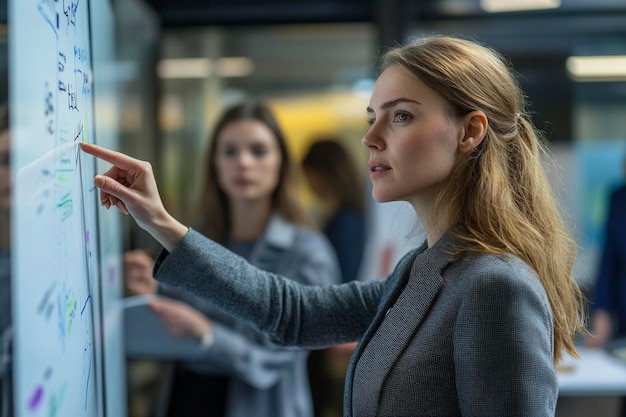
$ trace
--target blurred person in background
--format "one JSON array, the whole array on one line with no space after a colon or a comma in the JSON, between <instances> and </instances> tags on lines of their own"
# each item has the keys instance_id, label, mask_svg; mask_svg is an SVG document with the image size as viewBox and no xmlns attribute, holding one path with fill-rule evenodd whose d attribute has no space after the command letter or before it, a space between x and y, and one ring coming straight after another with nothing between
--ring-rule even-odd
<instances>
[{"instance_id":1,"label":"blurred person in background","mask_svg":"<svg viewBox=\"0 0 626 417\"><path fill-rule=\"evenodd\" d=\"M610 192L604 239L597 277L590 306L590 333L585 340L586 347L599 348L604 347L612 341L626 338L626 182L622 184ZM621 416L626 417L626 397L622 401ZM624 156L622 170L626 177L626 155Z\"/></svg>"},{"instance_id":2,"label":"blurred person in background","mask_svg":"<svg viewBox=\"0 0 626 417\"><path fill-rule=\"evenodd\" d=\"M321 221L321 228L337 252L343 282L357 280L365 247L366 233L365 194L365 181L359 170L353 157L344 145L334 138L320 138L313 141L301 163L304 175L312 192L323 204L325 209ZM309 358L309 373L317 417L341 416L345 374L349 360L356 342L331 346L326 349L313 351Z\"/></svg>"},{"instance_id":3,"label":"blurred person in background","mask_svg":"<svg viewBox=\"0 0 626 417\"><path fill-rule=\"evenodd\" d=\"M340 275L336 257L330 244L316 229L313 222L298 201L295 167L289 155L285 138L270 108L261 101L249 100L227 109L217 123L211 138L202 175L205 183L198 214L198 230L258 267L287 277L301 284L320 285L340 283ZM312 417L314 413L307 371L308 350L278 348L263 335L244 322L224 314L199 297L158 283L152 276L153 260L142 249L125 254L125 278L127 289L131 294L159 294L166 297L151 302L151 307L174 336L195 338L206 350L203 360L177 363L172 380L165 384L169 391L165 413L157 412L156 416L179 417Z\"/></svg>"},{"instance_id":4,"label":"blurred person in background","mask_svg":"<svg viewBox=\"0 0 626 417\"><path fill-rule=\"evenodd\" d=\"M358 275L365 247L366 231L365 202L365 182L352 156L341 142L333 139L321 139L313 142L303 159L301 164L309 187L320 201L324 203L325 213L321 221L322 230L333 246L338 257L343 283L358 279Z\"/></svg>"},{"instance_id":5,"label":"blurred person in background","mask_svg":"<svg viewBox=\"0 0 626 417\"><path fill-rule=\"evenodd\" d=\"M602 347L613 338L626 338L626 184L623 184L610 192L604 239L598 273L590 309L590 335L585 339L588 347ZM623 161L623 173L626 177L626 155Z\"/></svg>"},{"instance_id":6,"label":"blurred person in background","mask_svg":"<svg viewBox=\"0 0 626 417\"><path fill-rule=\"evenodd\" d=\"M11 201L12 185L10 167L10 144L9 113L8 104L0 105L0 417L9 417L13 415L12 404L12 340L11 285L10 251L11 237Z\"/></svg>"}]
</instances>

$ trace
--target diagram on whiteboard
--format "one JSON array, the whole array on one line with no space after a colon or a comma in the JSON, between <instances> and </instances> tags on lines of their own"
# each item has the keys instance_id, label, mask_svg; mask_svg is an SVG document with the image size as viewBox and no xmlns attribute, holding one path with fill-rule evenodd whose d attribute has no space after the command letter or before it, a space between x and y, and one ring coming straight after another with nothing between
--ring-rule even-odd
<instances>
[{"instance_id":1,"label":"diagram on whiteboard","mask_svg":"<svg viewBox=\"0 0 626 417\"><path fill-rule=\"evenodd\" d=\"M99 416L99 411L97 351L98 289L97 283L98 259L95 193L92 183L94 168L78 151L78 142L91 140L94 131L89 17L88 0L13 0L11 4L11 66L16 69L11 76L11 97L14 192L14 230L13 289L15 414L20 417L41 416Z\"/></svg>"}]
</instances>

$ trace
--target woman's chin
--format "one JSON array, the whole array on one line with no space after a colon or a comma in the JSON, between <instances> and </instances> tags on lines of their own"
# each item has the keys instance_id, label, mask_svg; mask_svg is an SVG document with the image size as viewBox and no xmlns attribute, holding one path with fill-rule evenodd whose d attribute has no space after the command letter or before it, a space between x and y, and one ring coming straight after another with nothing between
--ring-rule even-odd
<instances>
[{"instance_id":1,"label":"woman's chin","mask_svg":"<svg viewBox=\"0 0 626 417\"><path fill-rule=\"evenodd\" d=\"M395 200L384 194L380 193L376 193L376 192L374 189L372 192L372 199L378 203L384 203L388 202L395 201Z\"/></svg>"}]
</instances>

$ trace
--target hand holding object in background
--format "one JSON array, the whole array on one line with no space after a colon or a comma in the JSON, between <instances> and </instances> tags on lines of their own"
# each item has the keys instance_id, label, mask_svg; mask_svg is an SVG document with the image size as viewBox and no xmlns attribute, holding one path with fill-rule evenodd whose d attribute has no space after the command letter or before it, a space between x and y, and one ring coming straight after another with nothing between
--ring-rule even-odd
<instances>
[{"instance_id":1,"label":"hand holding object in background","mask_svg":"<svg viewBox=\"0 0 626 417\"><path fill-rule=\"evenodd\" d=\"M202 313L185 303L177 300L165 298L160 298L150 303L150 308L156 313L167 328L169 333L175 337L189 337L201 340L212 331L211 323Z\"/></svg>"},{"instance_id":2,"label":"hand holding object in background","mask_svg":"<svg viewBox=\"0 0 626 417\"><path fill-rule=\"evenodd\" d=\"M590 334L585 340L585 346L593 348L599 348L604 346L612 337L612 328L611 319L609 313L603 310L596 310L591 317L591 323Z\"/></svg>"},{"instance_id":3,"label":"hand holding object in background","mask_svg":"<svg viewBox=\"0 0 626 417\"><path fill-rule=\"evenodd\" d=\"M142 295L157 294L158 284L152 275L152 271L154 264L154 260L143 250L138 249L124 253L124 272L125 288L129 295Z\"/></svg>"}]
</instances>

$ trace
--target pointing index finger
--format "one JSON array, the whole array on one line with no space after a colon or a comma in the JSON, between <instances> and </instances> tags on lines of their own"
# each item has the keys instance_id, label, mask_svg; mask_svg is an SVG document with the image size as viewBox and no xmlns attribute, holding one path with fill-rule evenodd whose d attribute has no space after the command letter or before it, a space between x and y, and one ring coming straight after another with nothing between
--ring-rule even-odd
<instances>
[{"instance_id":1,"label":"pointing index finger","mask_svg":"<svg viewBox=\"0 0 626 417\"><path fill-rule=\"evenodd\" d=\"M136 159L133 158L121 153L104 148L100 146L83 142L80 142L79 145L83 151L94 156L112 164L116 167L123 170L128 170L136 166Z\"/></svg>"}]
</instances>

